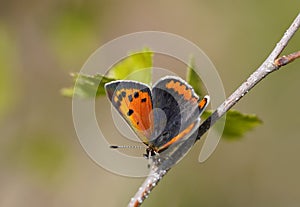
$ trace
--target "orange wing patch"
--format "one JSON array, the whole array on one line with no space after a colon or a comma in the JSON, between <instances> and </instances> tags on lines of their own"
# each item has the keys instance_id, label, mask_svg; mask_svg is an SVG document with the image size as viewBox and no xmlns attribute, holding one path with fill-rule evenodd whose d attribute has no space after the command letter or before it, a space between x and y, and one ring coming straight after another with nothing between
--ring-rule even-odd
<instances>
[{"instance_id":1,"label":"orange wing patch","mask_svg":"<svg viewBox=\"0 0 300 207\"><path fill-rule=\"evenodd\" d=\"M205 107L206 107L206 106L208 103L208 99L209 98L205 97L198 103L199 108L202 109Z\"/></svg>"},{"instance_id":2,"label":"orange wing patch","mask_svg":"<svg viewBox=\"0 0 300 207\"><path fill-rule=\"evenodd\" d=\"M193 91L189 88L185 87L187 86L183 84L179 81L173 80L171 81L166 84L166 88L171 89L172 89L180 95L182 95L183 96L185 100L191 101L195 101L196 103L197 99L197 98L193 96Z\"/></svg>"},{"instance_id":3,"label":"orange wing patch","mask_svg":"<svg viewBox=\"0 0 300 207\"><path fill-rule=\"evenodd\" d=\"M186 135L191 132L191 131L195 125L195 121L194 123L190 124L187 128L180 132L177 136L173 137L170 141L165 144L157 149L157 148L154 147L157 152L158 150L158 152L163 150L170 146L172 144L176 142L181 139L185 138Z\"/></svg>"},{"instance_id":4,"label":"orange wing patch","mask_svg":"<svg viewBox=\"0 0 300 207\"><path fill-rule=\"evenodd\" d=\"M144 143L148 143L148 140L153 130L153 122L152 118L150 114L152 110L152 102L151 97L149 93L138 89L122 88L123 89L116 90L113 99L113 103L121 114L132 127L139 137Z\"/></svg>"}]
</instances>

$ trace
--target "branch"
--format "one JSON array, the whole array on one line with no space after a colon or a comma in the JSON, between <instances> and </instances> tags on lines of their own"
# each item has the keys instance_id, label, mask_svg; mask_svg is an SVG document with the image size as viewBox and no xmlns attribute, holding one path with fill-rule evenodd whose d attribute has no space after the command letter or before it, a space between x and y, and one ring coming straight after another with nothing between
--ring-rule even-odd
<instances>
[{"instance_id":1,"label":"branch","mask_svg":"<svg viewBox=\"0 0 300 207\"><path fill-rule=\"evenodd\" d=\"M287 45L289 41L293 36L298 29L300 25L300 12L287 31L285 33L281 40L279 41L267 59L263 63L255 72L251 74L249 78L234 92L219 106L209 118L205 120L199 128L198 135L199 140L203 134L232 107L247 93L258 83L265 77L269 74L279 69L280 67L289 63L293 60L291 57L289 62L287 57L285 64L279 64L279 60L283 59L284 56L275 60L279 56L282 51ZM299 58L299 53L298 56Z\"/></svg>"},{"instance_id":2,"label":"branch","mask_svg":"<svg viewBox=\"0 0 300 207\"><path fill-rule=\"evenodd\" d=\"M300 57L300 51L293 53L286 56L281 56L283 57L277 58L274 62L274 63L278 68L287 64L291 62Z\"/></svg>"},{"instance_id":3,"label":"branch","mask_svg":"<svg viewBox=\"0 0 300 207\"><path fill-rule=\"evenodd\" d=\"M197 139L200 139L203 134L212 126L230 109L245 95L258 83L269 74L277 70L281 67L285 65L300 57L300 51L290 54L286 56L278 57L281 53L300 26L300 12L294 21L277 44L267 59L263 63L255 72L251 74L249 78L234 92L213 112L211 116L204 121L199 128L198 132ZM192 145L184 146L186 144L184 141L184 144L178 147L175 151L184 151L180 153L174 153L170 156L172 164L165 162L170 161L167 159L162 162L158 162L159 158L154 161L154 165L151 170L149 175L144 182L135 195L131 200L128 206L131 207L137 207L141 205L143 201L147 198L151 191L163 177L171 167L174 164L180 159L181 159L183 154L185 154Z\"/></svg>"}]
</instances>

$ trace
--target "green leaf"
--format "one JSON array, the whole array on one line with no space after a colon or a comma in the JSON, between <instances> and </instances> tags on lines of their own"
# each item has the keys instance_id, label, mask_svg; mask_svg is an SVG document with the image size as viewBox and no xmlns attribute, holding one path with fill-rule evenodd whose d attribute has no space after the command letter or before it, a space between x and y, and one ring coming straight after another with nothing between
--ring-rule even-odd
<instances>
[{"instance_id":1,"label":"green leaf","mask_svg":"<svg viewBox=\"0 0 300 207\"><path fill-rule=\"evenodd\" d=\"M229 140L233 140L241 138L244 135L249 131L250 131L260 124L262 124L262 122L256 115L252 114L243 114L240 112L235 110L231 110L227 112L226 117L225 127L223 133L223 138ZM213 112L206 110L202 116L206 119L207 118L212 114L212 113Z\"/></svg>"},{"instance_id":2,"label":"green leaf","mask_svg":"<svg viewBox=\"0 0 300 207\"><path fill-rule=\"evenodd\" d=\"M125 79L134 80L148 84L151 84L152 74L153 56L153 52L146 48L140 52L131 53L129 56L114 66L108 73L108 77L112 77L116 79Z\"/></svg>"},{"instance_id":3,"label":"green leaf","mask_svg":"<svg viewBox=\"0 0 300 207\"><path fill-rule=\"evenodd\" d=\"M98 74L92 76L83 74L76 73L70 75L74 77L75 86L73 87L68 88L64 88L61 90L61 94L67 97L72 97L73 95L80 98L92 98L96 96L105 95L104 85L109 82L116 80L113 78L111 78Z\"/></svg>"},{"instance_id":4,"label":"green leaf","mask_svg":"<svg viewBox=\"0 0 300 207\"><path fill-rule=\"evenodd\" d=\"M194 58L191 58L190 62L187 69L187 75L186 79L189 84L191 85L198 96L203 97L205 93L204 94L203 86L204 86L202 81L198 74L195 71L195 65Z\"/></svg>"},{"instance_id":5,"label":"green leaf","mask_svg":"<svg viewBox=\"0 0 300 207\"><path fill-rule=\"evenodd\" d=\"M109 82L120 79L125 79L134 80L148 84L152 83L151 82L152 76L152 63L153 53L149 49L145 49L140 52L133 53L118 63L109 71L107 76L99 74L93 75L88 75L76 73L71 75L74 79L74 87L64 88L60 91L63 96L70 97L74 96L81 98L91 98L103 95L105 95L104 85Z\"/></svg>"}]
</instances>

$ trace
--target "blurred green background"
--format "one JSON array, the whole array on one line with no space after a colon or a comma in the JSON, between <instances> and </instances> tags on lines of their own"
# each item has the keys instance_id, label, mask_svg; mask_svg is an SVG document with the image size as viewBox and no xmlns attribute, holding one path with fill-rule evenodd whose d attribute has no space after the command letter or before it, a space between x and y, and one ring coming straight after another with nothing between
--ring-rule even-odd
<instances>
[{"instance_id":1,"label":"blurred green background","mask_svg":"<svg viewBox=\"0 0 300 207\"><path fill-rule=\"evenodd\" d=\"M157 30L178 34L196 43L212 60L219 72L228 95L259 66L276 44L299 11L300 2L296 1L236 1L179 1L175 0L155 1L71 1L2 1L0 8L0 153L0 206L7 207L74 206L72 207L126 206L143 180L118 176L103 169L91 161L78 142L72 123L71 100L60 95L59 90L72 84L69 72L78 72L91 53L107 41L128 33L146 30ZM300 200L300 164L299 108L300 102L299 93L300 61L296 61L267 78L238 103L234 108L246 113L256 113L265 123L238 141L221 141L216 151L209 160L201 164L197 161L202 142L197 143L190 153L176 166L168 174L145 202L143 206L220 206L224 207L243 206L299 206ZM297 33L284 53L293 52L300 49L300 34Z\"/></svg>"}]
</instances>

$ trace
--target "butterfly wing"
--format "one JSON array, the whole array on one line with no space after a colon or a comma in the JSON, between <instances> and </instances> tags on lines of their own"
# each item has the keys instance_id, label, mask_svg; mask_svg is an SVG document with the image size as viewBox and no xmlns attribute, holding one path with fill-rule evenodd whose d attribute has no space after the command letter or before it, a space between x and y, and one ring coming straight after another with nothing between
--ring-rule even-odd
<instances>
[{"instance_id":1,"label":"butterfly wing","mask_svg":"<svg viewBox=\"0 0 300 207\"><path fill-rule=\"evenodd\" d=\"M173 142L171 146L167 146L167 148L162 148L161 152L160 152L158 157L154 158L155 159L156 159L163 169L170 169L174 164L178 163L191 148L192 146L195 142L197 137L199 125L200 125L200 118L199 118L195 120L195 121L192 128L185 129L180 136L185 137L187 138L185 138L179 139L182 141L177 141Z\"/></svg>"},{"instance_id":2,"label":"butterfly wing","mask_svg":"<svg viewBox=\"0 0 300 207\"><path fill-rule=\"evenodd\" d=\"M157 108L162 110L165 115L165 120L166 124L164 125L161 124L161 118L154 112L154 129L152 135L150 139L150 145L155 147L158 152L165 149L176 141L184 139L188 137L187 134L190 134L190 132L195 130L196 125L198 125L198 121L196 121L199 117L208 104L209 101L208 96L200 101L198 97L191 86L183 80L177 77L172 76L168 76L164 78L159 80L153 87L152 91L152 95L153 109Z\"/></svg>"},{"instance_id":3,"label":"butterfly wing","mask_svg":"<svg viewBox=\"0 0 300 207\"><path fill-rule=\"evenodd\" d=\"M152 100L150 88L146 85L138 82L132 81L122 81L113 81L105 84L105 89L108 97L112 104L121 115L144 143L147 144L153 130L153 123L152 118L153 118L150 114L152 110Z\"/></svg>"}]
</instances>

